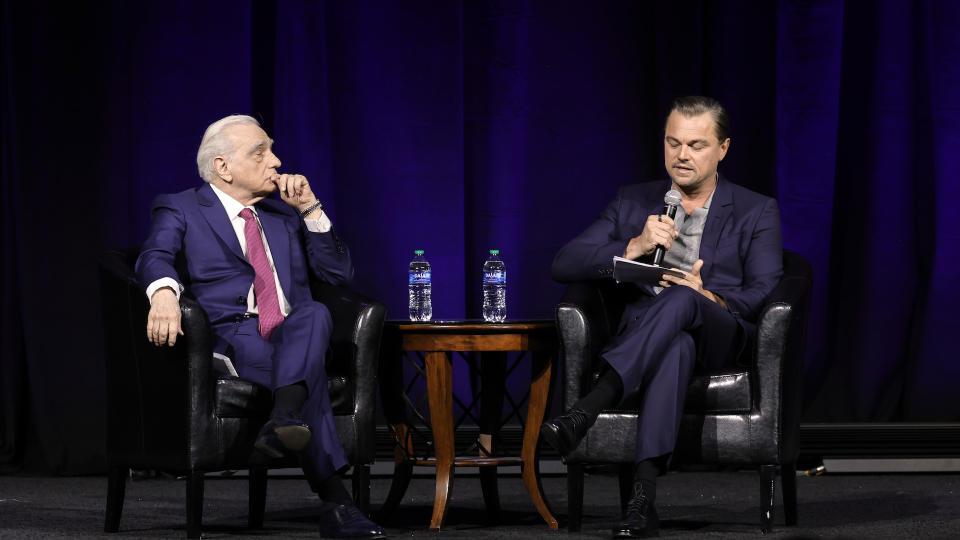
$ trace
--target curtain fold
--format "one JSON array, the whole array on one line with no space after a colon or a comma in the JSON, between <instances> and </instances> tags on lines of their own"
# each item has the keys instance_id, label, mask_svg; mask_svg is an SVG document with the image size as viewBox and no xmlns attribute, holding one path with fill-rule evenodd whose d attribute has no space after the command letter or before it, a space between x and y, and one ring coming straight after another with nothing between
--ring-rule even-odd
<instances>
[{"instance_id":1,"label":"curtain fold","mask_svg":"<svg viewBox=\"0 0 960 540\"><path fill-rule=\"evenodd\" d=\"M13 94L5 84L0 95L0 164L0 200L4 201L0 215L0 295L3 301L0 305L0 342L2 346L0 357L0 472L16 471L23 461L25 428L27 421L26 363L23 351L23 324L22 320L18 252L17 227L18 217L17 208L7 202L15 200L15 185L13 180L18 175L14 158L17 153L16 145L15 118L16 104L13 100ZM10 80L15 70L12 36L9 30L11 10L5 3L2 7L2 34L0 38L0 58L2 62L2 80Z\"/></svg>"}]
</instances>

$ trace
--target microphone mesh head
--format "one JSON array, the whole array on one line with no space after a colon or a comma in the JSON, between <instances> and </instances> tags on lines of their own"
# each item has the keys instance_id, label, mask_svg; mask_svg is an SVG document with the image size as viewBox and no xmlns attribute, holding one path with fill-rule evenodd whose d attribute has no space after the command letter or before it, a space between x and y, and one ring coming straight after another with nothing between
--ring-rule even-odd
<instances>
[{"instance_id":1,"label":"microphone mesh head","mask_svg":"<svg viewBox=\"0 0 960 540\"><path fill-rule=\"evenodd\" d=\"M680 204L682 199L681 195L678 191L671 189L665 194L664 201L665 205L671 205L676 206Z\"/></svg>"}]
</instances>

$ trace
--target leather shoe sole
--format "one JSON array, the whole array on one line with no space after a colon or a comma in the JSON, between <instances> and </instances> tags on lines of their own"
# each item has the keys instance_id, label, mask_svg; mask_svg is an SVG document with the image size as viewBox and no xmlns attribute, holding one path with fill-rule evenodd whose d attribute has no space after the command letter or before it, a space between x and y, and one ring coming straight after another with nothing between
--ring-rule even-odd
<instances>
[{"instance_id":1,"label":"leather shoe sole","mask_svg":"<svg viewBox=\"0 0 960 540\"><path fill-rule=\"evenodd\" d=\"M613 530L612 538L647 538L659 536L659 518L655 507L651 503L646 515L632 521L627 520L620 522Z\"/></svg>"},{"instance_id":2,"label":"leather shoe sole","mask_svg":"<svg viewBox=\"0 0 960 540\"><path fill-rule=\"evenodd\" d=\"M614 530L612 538L643 538L658 537L659 535L658 530L638 530L626 528Z\"/></svg>"},{"instance_id":3,"label":"leather shoe sole","mask_svg":"<svg viewBox=\"0 0 960 540\"><path fill-rule=\"evenodd\" d=\"M296 452L302 451L309 443L312 437L311 429L304 425L289 425L275 428L274 431L282 445L289 450Z\"/></svg>"},{"instance_id":4,"label":"leather shoe sole","mask_svg":"<svg viewBox=\"0 0 960 540\"><path fill-rule=\"evenodd\" d=\"M297 453L307 447L312 437L312 433L309 427L303 424L289 424L291 425L276 426L271 429L266 427L260 433L254 444L255 449L267 456L274 459L278 459L284 457L284 449Z\"/></svg>"}]
</instances>

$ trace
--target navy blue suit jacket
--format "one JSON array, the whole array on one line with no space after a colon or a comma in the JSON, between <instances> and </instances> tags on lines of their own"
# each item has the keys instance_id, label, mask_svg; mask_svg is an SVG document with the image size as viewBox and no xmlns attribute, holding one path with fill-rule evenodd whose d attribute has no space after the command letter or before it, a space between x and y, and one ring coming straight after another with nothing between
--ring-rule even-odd
<instances>
[{"instance_id":1,"label":"navy blue suit jacket","mask_svg":"<svg viewBox=\"0 0 960 540\"><path fill-rule=\"evenodd\" d=\"M243 254L236 233L222 204L210 186L206 183L199 187L174 194L157 196L153 204L151 227L136 265L137 276L144 288L157 279L164 277L174 278L184 286L185 293L195 298L205 310L214 326L246 312L248 294L255 275L254 269ZM293 309L301 302L312 300L307 272L328 283L340 284L349 280L353 273L349 251L332 229L325 233L310 232L295 210L282 201L266 199L255 204L284 294Z\"/></svg>"},{"instance_id":2,"label":"navy blue suit jacket","mask_svg":"<svg viewBox=\"0 0 960 540\"><path fill-rule=\"evenodd\" d=\"M702 237L699 256L704 262L701 273L704 288L723 297L734 316L743 321L755 321L764 300L780 280L782 273L782 239L778 208L775 200L734 184L720 174ZM611 277L613 272L612 257L623 255L631 238L641 234L648 216L663 213L663 196L671 187L670 180L623 186L617 196L605 209L599 219L561 249L553 261L552 274L556 281L568 282Z\"/></svg>"}]
</instances>

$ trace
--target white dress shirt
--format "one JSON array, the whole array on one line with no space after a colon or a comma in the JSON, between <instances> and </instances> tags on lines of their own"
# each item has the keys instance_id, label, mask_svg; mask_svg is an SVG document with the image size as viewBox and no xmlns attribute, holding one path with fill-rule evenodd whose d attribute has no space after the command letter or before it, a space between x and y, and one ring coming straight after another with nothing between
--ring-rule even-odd
<instances>
[{"instance_id":1,"label":"white dress shirt","mask_svg":"<svg viewBox=\"0 0 960 540\"><path fill-rule=\"evenodd\" d=\"M247 243L244 229L246 221L238 214L245 208L250 208L256 218L266 253L273 275L281 311L284 317L288 316L292 309L280 285L269 245L263 231L256 208L252 206L246 207L212 184L211 187L223 205L232 226L237 236L243 254L247 257ZM184 289L182 285L171 277L165 277L152 282L147 288L146 293L151 302L153 294L159 289L166 286L171 287L179 298ZM323 233L329 231L332 225L326 213L322 213L320 219L308 219L304 220L306 226L309 231ZM247 313L258 313L253 285L251 284L247 297Z\"/></svg>"}]
</instances>

